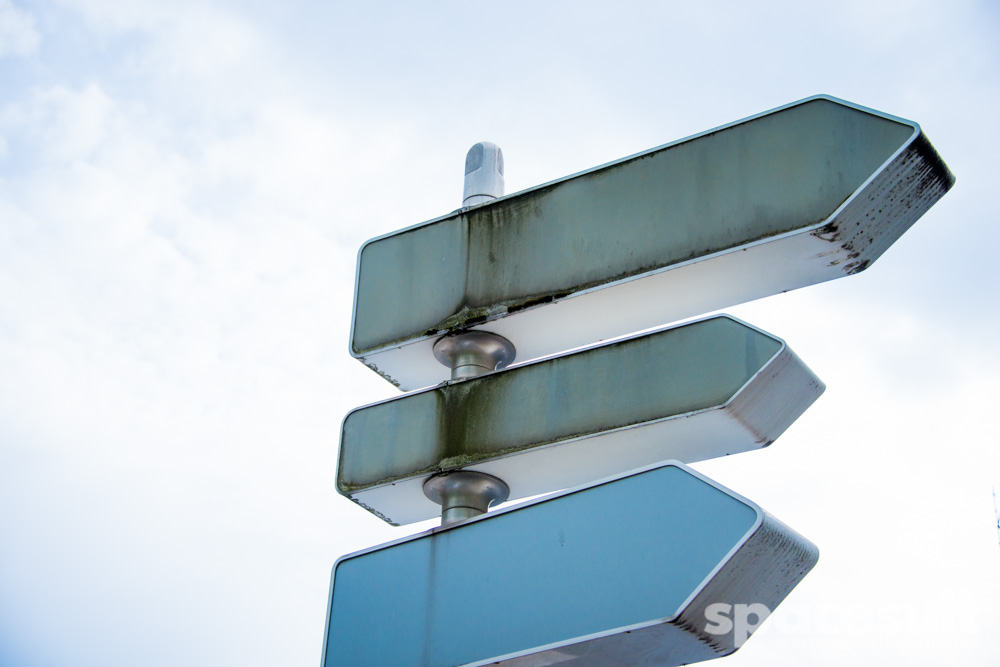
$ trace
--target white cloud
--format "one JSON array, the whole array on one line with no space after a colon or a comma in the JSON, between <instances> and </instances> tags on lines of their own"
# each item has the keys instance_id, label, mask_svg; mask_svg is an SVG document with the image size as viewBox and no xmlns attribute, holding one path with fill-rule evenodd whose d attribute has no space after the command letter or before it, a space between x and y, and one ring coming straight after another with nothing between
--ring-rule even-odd
<instances>
[{"instance_id":1,"label":"white cloud","mask_svg":"<svg viewBox=\"0 0 1000 667\"><path fill-rule=\"evenodd\" d=\"M36 660L62 662L65 648L74 645L77 664L222 664L236 652L274 665L289 657L266 633L244 629L274 626L273 610L294 611L299 592L320 608L326 592L300 576L295 539L280 536L303 518L289 498L307 497L310 521L320 522L325 500L300 489L302 475L324 475L316 465L339 418L325 407L338 392L328 349L349 313L349 299L329 286L352 280L354 250L337 249L305 215L312 199L330 199L318 186L324 176L309 138L338 135L334 125L301 111L288 123L281 112L252 121L192 152L162 127L168 112L113 94L96 82L79 88L61 85L29 92L2 113L2 131L19 138L7 158L20 167L0 184L0 357L5 379L0 385L0 523L5 596L0 615L10 628L14 613L66 627L58 643L45 640L40 624L17 621L18 639L8 641ZM310 660L323 629L319 612L312 628L293 622L278 622ZM246 162L226 162L216 144L232 147ZM120 641L94 632L92 623L114 629ZM299 545L315 557L328 551L310 543ZM259 572L287 572L260 582ZM228 469L222 482L214 471Z\"/></svg>"},{"instance_id":2,"label":"white cloud","mask_svg":"<svg viewBox=\"0 0 1000 667\"><path fill-rule=\"evenodd\" d=\"M25 57L33 55L37 52L40 41L40 37L34 26L34 19L31 14L15 7L10 0L0 0L0 59L6 56Z\"/></svg>"},{"instance_id":3,"label":"white cloud","mask_svg":"<svg viewBox=\"0 0 1000 667\"><path fill-rule=\"evenodd\" d=\"M35 150L30 157L35 161L42 160L58 164L73 163L88 160L93 157L93 152L104 142L116 119L112 117L113 108L110 99L98 86L91 84L82 90L76 91L60 86L34 92L29 99L7 106L0 115L0 123L9 133L16 132L19 137L31 142Z\"/></svg>"},{"instance_id":4,"label":"white cloud","mask_svg":"<svg viewBox=\"0 0 1000 667\"><path fill-rule=\"evenodd\" d=\"M124 2L117 0L65 0L62 4L78 12L92 29L103 35L115 35L135 33L142 35L149 60L139 61L146 67L155 68L157 75L208 77L226 74L256 58L262 46L259 33L243 16L218 5L194 1L165 4L153 1L140 0Z\"/></svg>"}]
</instances>

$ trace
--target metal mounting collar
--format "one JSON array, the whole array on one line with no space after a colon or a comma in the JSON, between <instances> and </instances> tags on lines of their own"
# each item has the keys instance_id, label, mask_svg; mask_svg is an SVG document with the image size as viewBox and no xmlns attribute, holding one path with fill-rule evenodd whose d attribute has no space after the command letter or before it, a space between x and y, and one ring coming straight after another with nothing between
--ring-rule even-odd
<instances>
[{"instance_id":1,"label":"metal mounting collar","mask_svg":"<svg viewBox=\"0 0 1000 667\"><path fill-rule=\"evenodd\" d=\"M509 340L497 334L477 330L448 334L437 341L433 347L434 356L438 361L452 369L451 380L478 376L507 366L514 360L516 353L514 346Z\"/></svg>"},{"instance_id":2,"label":"metal mounting collar","mask_svg":"<svg viewBox=\"0 0 1000 667\"><path fill-rule=\"evenodd\" d=\"M441 473L428 478L423 485L424 494L430 499L442 506L441 525L445 526L459 521L486 513L490 505L504 502L509 496L509 488L505 482L491 475L481 472L461 470Z\"/></svg>"}]
</instances>

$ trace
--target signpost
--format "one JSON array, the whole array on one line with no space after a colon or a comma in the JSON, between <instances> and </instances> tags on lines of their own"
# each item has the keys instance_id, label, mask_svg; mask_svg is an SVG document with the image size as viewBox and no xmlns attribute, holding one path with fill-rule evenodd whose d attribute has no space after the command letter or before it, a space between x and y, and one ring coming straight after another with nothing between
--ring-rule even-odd
<instances>
[{"instance_id":1,"label":"signpost","mask_svg":"<svg viewBox=\"0 0 1000 667\"><path fill-rule=\"evenodd\" d=\"M916 124L827 96L818 96L504 198L502 153L494 144L476 144L466 157L465 209L367 242L359 252L350 353L404 390L428 388L354 410L342 423L337 490L390 523L404 524L441 515L442 528L338 559L331 586L323 665L336 665L680 665L732 653L817 562L817 548L756 506L682 464L766 447L813 403L825 387L780 339L725 315L554 355L760 297L860 272L874 261L952 186L955 179ZM492 505L582 484L548 498L488 512Z\"/></svg>"},{"instance_id":2,"label":"signpost","mask_svg":"<svg viewBox=\"0 0 1000 667\"><path fill-rule=\"evenodd\" d=\"M343 421L337 477L338 491L390 523L402 525L439 516L442 508L424 494L423 484L429 475L459 468L487 473L507 482L511 500L567 488L673 458L687 463L767 447L818 398L825 386L780 339L724 315L469 379L410 393L351 411Z\"/></svg>"},{"instance_id":3,"label":"signpost","mask_svg":"<svg viewBox=\"0 0 1000 667\"><path fill-rule=\"evenodd\" d=\"M753 605L761 616L778 605L819 559L816 547L749 501L680 464L667 464L402 540L343 557L334 567L324 659L325 667L346 666L557 665L568 667L619 665L679 665L727 655L764 619L714 635L710 620L715 610Z\"/></svg>"}]
</instances>

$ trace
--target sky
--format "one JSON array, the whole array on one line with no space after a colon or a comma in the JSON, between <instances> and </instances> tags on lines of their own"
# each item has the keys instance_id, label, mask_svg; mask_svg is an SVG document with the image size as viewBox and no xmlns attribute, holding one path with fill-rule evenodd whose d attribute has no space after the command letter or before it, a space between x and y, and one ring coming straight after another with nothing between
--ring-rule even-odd
<instances>
[{"instance_id":1,"label":"sky","mask_svg":"<svg viewBox=\"0 0 1000 667\"><path fill-rule=\"evenodd\" d=\"M339 556L431 527L392 528L335 493L339 423L349 410L399 392L347 353L357 249L369 238L445 214L460 206L465 151L477 141L493 141L504 150L507 192L514 192L822 92L918 122L957 177L956 186L865 273L726 310L783 339L827 385L827 392L769 449L693 465L785 522L820 547L820 562L748 642L719 665L994 665L1000 663L1000 549L992 489L1000 486L1000 438L994 425L1000 373L995 257L1000 235L995 205L997 134L990 126L1000 113L1000 6L992 2L624 2L396 3L59 0L0 0L0 664L20 666L316 665L320 661L331 567Z\"/></svg>"}]
</instances>

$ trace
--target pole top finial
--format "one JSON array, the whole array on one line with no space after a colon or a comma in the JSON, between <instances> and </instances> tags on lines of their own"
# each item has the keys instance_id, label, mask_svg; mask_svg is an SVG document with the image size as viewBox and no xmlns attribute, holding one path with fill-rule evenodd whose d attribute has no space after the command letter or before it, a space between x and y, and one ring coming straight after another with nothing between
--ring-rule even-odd
<instances>
[{"instance_id":1,"label":"pole top finial","mask_svg":"<svg viewBox=\"0 0 1000 667\"><path fill-rule=\"evenodd\" d=\"M486 202L504 195L504 167L502 151L497 145L490 142L480 142L473 145L467 153L465 164L465 174L463 198L463 206L470 206Z\"/></svg>"}]
</instances>

